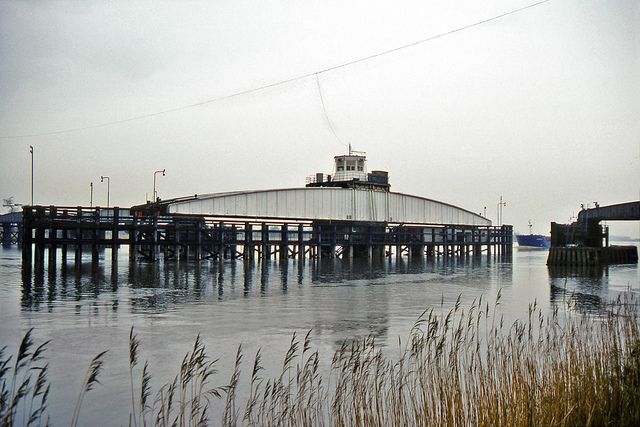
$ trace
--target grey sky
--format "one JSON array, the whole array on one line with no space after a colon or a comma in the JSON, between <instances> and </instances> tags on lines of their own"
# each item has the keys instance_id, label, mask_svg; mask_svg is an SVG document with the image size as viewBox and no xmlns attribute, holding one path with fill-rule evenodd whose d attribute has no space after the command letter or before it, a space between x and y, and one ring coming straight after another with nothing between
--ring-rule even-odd
<instances>
[{"instance_id":1,"label":"grey sky","mask_svg":"<svg viewBox=\"0 0 640 427\"><path fill-rule=\"evenodd\" d=\"M543 5L423 44L319 75L325 106L339 138L368 153L369 169L388 169L393 190L452 203L494 218L500 194L507 202L503 220L524 232L530 218L538 232L547 232L550 221L566 222L582 203L615 203L640 199L640 7L638 1L553 0ZM414 2L272 1L218 1L210 2L0 2L0 136L31 134L95 125L187 105L317 71L435 35L529 4L525 1L418 1ZM303 186L305 175L332 169L332 156L346 151L326 124L315 79L307 78L252 94L145 119L76 132L25 138L0 138L0 196L30 202L30 144L35 147L35 202L42 204L89 204L89 182L94 182L94 203L106 205L106 183L100 183L100 175L111 175L111 202L122 207L143 202L152 191L154 170L167 168L167 176L158 178L158 194L164 198L207 192ZM638 234L638 223L614 227L623 234Z\"/></svg>"}]
</instances>

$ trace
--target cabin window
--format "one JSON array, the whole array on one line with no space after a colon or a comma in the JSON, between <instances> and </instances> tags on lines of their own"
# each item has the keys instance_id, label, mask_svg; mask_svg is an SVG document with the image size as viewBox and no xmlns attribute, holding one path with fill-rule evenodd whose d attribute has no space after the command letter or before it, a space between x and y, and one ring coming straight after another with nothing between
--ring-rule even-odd
<instances>
[{"instance_id":1,"label":"cabin window","mask_svg":"<svg viewBox=\"0 0 640 427\"><path fill-rule=\"evenodd\" d=\"M337 167L337 171L343 171L344 169L344 167L340 165L338 166Z\"/></svg>"}]
</instances>

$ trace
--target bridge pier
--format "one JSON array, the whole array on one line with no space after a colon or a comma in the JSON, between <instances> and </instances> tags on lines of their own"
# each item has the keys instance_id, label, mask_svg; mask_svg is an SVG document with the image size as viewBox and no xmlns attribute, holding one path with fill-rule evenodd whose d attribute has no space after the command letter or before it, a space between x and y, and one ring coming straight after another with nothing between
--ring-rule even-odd
<instances>
[{"instance_id":1,"label":"bridge pier","mask_svg":"<svg viewBox=\"0 0 640 427\"><path fill-rule=\"evenodd\" d=\"M600 222L605 220L630 221L640 221L640 201L605 206L597 206L592 209L583 209L578 215L577 221L568 225L551 222L551 246L547 261L547 265L588 265L626 263L638 263L637 249L635 246L623 247L609 246L609 236L608 227L601 227Z\"/></svg>"},{"instance_id":2,"label":"bridge pier","mask_svg":"<svg viewBox=\"0 0 640 427\"><path fill-rule=\"evenodd\" d=\"M258 257L264 261L274 258L286 262L291 257L303 261L306 257L320 260L339 256L345 259L395 257L397 263L402 261L406 255L409 259L458 256L463 259L472 255L479 256L485 246L489 255L493 247L497 253L510 253L511 227L470 226L394 225L350 221L289 224L291 222L273 220L265 221L237 220L230 218L224 220L186 215L160 215L152 208L148 213L123 210L117 207L110 209L76 207L73 211L49 205L49 207L24 207L23 218L25 226L23 256L26 264L34 257L38 265L42 265L45 247L49 248L49 264L55 264L56 250L61 247L64 264L70 246L75 249L75 263L80 266L84 248L90 247L93 263L100 262L99 254L105 248L111 248L111 262L116 263L120 245L128 245L130 261L134 261L138 252L148 261L155 261L161 258L174 260L216 258L220 261L228 257L234 259L241 256L248 262Z\"/></svg>"}]
</instances>

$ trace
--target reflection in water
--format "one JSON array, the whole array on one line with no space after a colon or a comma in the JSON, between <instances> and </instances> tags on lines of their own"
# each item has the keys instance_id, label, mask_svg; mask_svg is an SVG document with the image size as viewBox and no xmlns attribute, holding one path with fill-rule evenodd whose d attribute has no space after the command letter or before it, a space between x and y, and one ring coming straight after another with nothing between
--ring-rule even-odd
<instances>
[{"instance_id":1,"label":"reflection in water","mask_svg":"<svg viewBox=\"0 0 640 427\"><path fill-rule=\"evenodd\" d=\"M608 286L608 281L609 271L608 266L552 266L548 266L550 289L550 300L552 304L562 304L566 306L580 311L591 312L599 312L603 309L610 297Z\"/></svg>"},{"instance_id":2,"label":"reflection in water","mask_svg":"<svg viewBox=\"0 0 640 427\"><path fill-rule=\"evenodd\" d=\"M28 312L48 311L55 314L72 307L75 315L96 316L106 312L120 313L123 321L136 314L151 315L177 313L185 315L199 306L208 307L213 304L226 303L225 307L217 305L214 311L223 317L227 310L235 310L235 303L240 300L253 301L240 316L258 318L266 312L276 313L274 317L262 323L272 328L280 322L289 327L303 325L317 334L333 337L336 348L345 337L361 338L366 336L385 337L389 334L389 317L400 316L413 320L424 308L422 301L440 301L446 293L452 299L459 294L483 292L492 286L511 287L513 271L511 261L489 257L452 258L350 259L259 260L251 261L233 260L202 262L185 262L129 263L127 259L112 263L108 255L99 263L82 263L76 267L74 262L22 272L21 310ZM236 313L220 321L229 322ZM260 304L262 299L269 307Z\"/></svg>"},{"instance_id":3,"label":"reflection in water","mask_svg":"<svg viewBox=\"0 0 640 427\"><path fill-rule=\"evenodd\" d=\"M112 293L117 290L118 285L117 272L117 266L113 267L112 273L108 280L103 267L96 264L84 264L77 267L68 265L58 266L58 270L48 267L45 274L45 267L37 267L32 270L27 268L22 268L22 295L21 302L22 310L40 311L45 306L48 311L53 311L55 307L60 301L71 300L78 301L97 298L102 293Z\"/></svg>"},{"instance_id":4,"label":"reflection in water","mask_svg":"<svg viewBox=\"0 0 640 427\"><path fill-rule=\"evenodd\" d=\"M245 262L233 260L206 263L192 262L168 262L148 263L110 262L110 257L98 263L83 263L76 266L73 262L54 265L44 264L34 269L22 268L21 310L34 311L42 310L47 302L46 310L53 311L61 302L74 301L79 303L111 297L114 310L119 306L118 295L122 288L130 290L131 311L163 312L175 305L201 302L213 297L219 301L238 296L236 286L238 282L242 283L241 295L246 298L256 296L265 297L278 293L284 296L290 291L292 277L298 289L307 283L312 286L347 285L352 282L367 281L379 281L390 275L421 275L421 279L429 279L432 275L451 276L453 281L457 275L474 271L475 280L489 279L491 275L501 284L503 275L507 286L512 273L511 263L504 263L498 273L491 271L492 259L488 257L462 259L453 257L445 259L403 258L399 260L381 259L338 259L271 260ZM363 320L372 324L379 323L376 318Z\"/></svg>"}]
</instances>

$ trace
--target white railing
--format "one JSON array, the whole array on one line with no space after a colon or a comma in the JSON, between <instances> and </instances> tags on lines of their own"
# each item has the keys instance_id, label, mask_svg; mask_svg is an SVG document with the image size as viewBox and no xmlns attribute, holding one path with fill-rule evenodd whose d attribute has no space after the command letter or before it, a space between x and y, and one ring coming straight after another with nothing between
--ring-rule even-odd
<instances>
[{"instance_id":1,"label":"white railing","mask_svg":"<svg viewBox=\"0 0 640 427\"><path fill-rule=\"evenodd\" d=\"M329 182L330 180L330 175L326 174L323 174L319 175L313 175L306 177L306 184Z\"/></svg>"},{"instance_id":2,"label":"white railing","mask_svg":"<svg viewBox=\"0 0 640 427\"><path fill-rule=\"evenodd\" d=\"M337 171L332 178L332 181L351 181L354 179L358 179L361 181L367 181L367 173L362 171Z\"/></svg>"}]
</instances>

